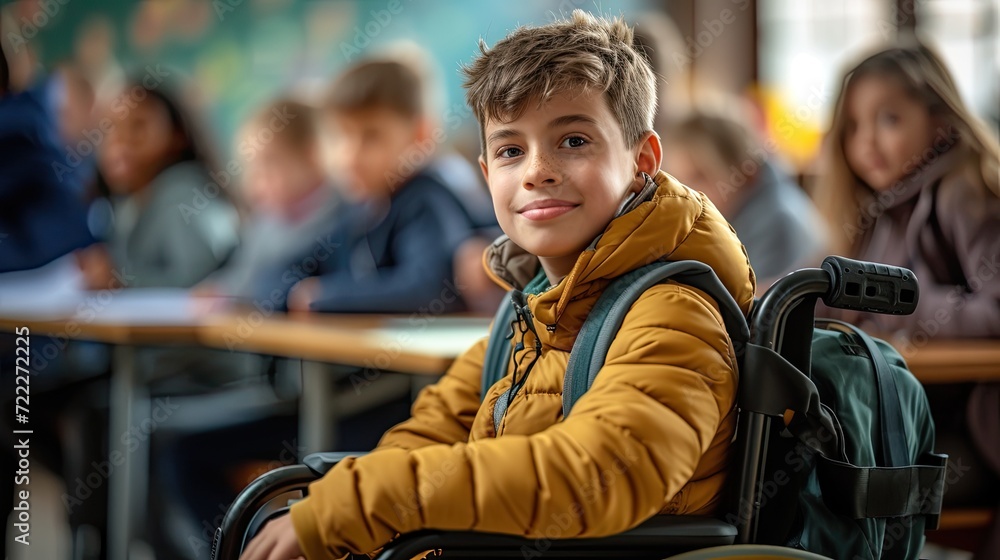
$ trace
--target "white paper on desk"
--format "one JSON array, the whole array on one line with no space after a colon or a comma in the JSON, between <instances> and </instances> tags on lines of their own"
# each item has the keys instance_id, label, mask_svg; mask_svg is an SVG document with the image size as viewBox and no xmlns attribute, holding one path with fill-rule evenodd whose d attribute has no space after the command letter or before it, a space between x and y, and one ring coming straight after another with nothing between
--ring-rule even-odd
<instances>
[{"instance_id":1,"label":"white paper on desk","mask_svg":"<svg viewBox=\"0 0 1000 560\"><path fill-rule=\"evenodd\" d=\"M83 297L83 278L73 255L66 255L44 266L31 270L11 272L0 274L0 314L9 317L23 317L27 319L43 320L64 318L73 314Z\"/></svg>"},{"instance_id":2,"label":"white paper on desk","mask_svg":"<svg viewBox=\"0 0 1000 560\"><path fill-rule=\"evenodd\" d=\"M112 293L108 291L84 292L86 306L78 315L78 319L84 319L93 324L117 324L158 326L187 325L199 322L203 317L196 312L189 290L178 288L132 288Z\"/></svg>"},{"instance_id":3,"label":"white paper on desk","mask_svg":"<svg viewBox=\"0 0 1000 560\"><path fill-rule=\"evenodd\" d=\"M488 321L481 319L470 319L441 317L437 318L427 318L426 323L419 322L415 325L405 320L386 328L376 330L375 335L379 340L379 344L385 347L398 346L405 349L414 349L427 353L454 357L467 349L480 339L488 335Z\"/></svg>"}]
</instances>

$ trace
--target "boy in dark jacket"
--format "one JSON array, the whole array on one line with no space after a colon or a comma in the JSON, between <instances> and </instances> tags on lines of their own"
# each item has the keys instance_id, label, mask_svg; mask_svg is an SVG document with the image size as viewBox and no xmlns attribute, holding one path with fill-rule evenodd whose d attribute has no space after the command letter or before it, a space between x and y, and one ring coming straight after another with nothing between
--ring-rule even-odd
<instances>
[{"instance_id":1,"label":"boy in dark jacket","mask_svg":"<svg viewBox=\"0 0 1000 560\"><path fill-rule=\"evenodd\" d=\"M333 251L310 270L308 259L284 272L286 281L304 273L317 275L295 285L288 300L289 309L331 312L411 312L440 300L443 311L458 310L462 304L452 279L452 257L459 244L470 236L472 226L468 211L438 176L427 169L444 132L434 127L426 111L422 83L417 73L402 63L391 61L367 61L348 70L335 82L324 105L323 124L330 130L330 154L350 201L339 215L330 238Z\"/></svg>"}]
</instances>

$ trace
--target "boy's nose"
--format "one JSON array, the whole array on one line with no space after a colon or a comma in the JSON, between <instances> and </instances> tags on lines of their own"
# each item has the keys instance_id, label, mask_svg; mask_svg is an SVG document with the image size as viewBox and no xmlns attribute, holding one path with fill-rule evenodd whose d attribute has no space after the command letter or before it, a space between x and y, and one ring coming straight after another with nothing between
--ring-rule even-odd
<instances>
[{"instance_id":1,"label":"boy's nose","mask_svg":"<svg viewBox=\"0 0 1000 560\"><path fill-rule=\"evenodd\" d=\"M531 158L523 178L524 187L529 188L533 188L545 186L553 186L561 182L561 177L553 161L543 154L538 154Z\"/></svg>"}]
</instances>

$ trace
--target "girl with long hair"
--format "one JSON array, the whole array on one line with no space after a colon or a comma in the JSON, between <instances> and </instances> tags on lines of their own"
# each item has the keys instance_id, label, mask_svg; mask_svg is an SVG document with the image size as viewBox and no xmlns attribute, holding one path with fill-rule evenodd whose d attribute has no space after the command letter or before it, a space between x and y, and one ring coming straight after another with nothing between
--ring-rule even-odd
<instances>
[{"instance_id":1,"label":"girl with long hair","mask_svg":"<svg viewBox=\"0 0 1000 560\"><path fill-rule=\"evenodd\" d=\"M918 41L910 40L868 56L846 73L835 107L831 129L825 141L822 165L815 192L819 207L826 213L835 250L850 257L911 268L920 282L919 304L913 316L892 316L830 310L835 315L880 333L893 335L905 356L916 352L932 338L1000 338L1000 144L966 106L947 67L933 50ZM963 474L948 488L945 505L995 505L999 502L997 476L1000 471L1000 385L994 384L936 386L928 395L937 428L937 446ZM997 517L978 558L1000 558L1000 516Z\"/></svg>"}]
</instances>

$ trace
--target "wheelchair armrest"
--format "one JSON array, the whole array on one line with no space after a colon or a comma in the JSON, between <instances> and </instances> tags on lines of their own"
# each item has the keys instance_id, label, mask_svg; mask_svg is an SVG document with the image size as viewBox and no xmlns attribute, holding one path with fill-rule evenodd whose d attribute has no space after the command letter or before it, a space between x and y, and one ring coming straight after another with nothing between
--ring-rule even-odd
<instances>
[{"instance_id":1,"label":"wheelchair armrest","mask_svg":"<svg viewBox=\"0 0 1000 560\"><path fill-rule=\"evenodd\" d=\"M318 476L322 476L337 464L343 460L350 457L359 457L368 454L368 452L358 451L356 452L322 452L310 454L303 459L302 463Z\"/></svg>"},{"instance_id":2,"label":"wheelchair armrest","mask_svg":"<svg viewBox=\"0 0 1000 560\"><path fill-rule=\"evenodd\" d=\"M290 465L267 472L256 479L239 494L224 516L221 526L217 529L213 540L211 556L212 560L228 560L238 558L248 537L248 533L252 526L256 513L271 501L286 493L298 490L303 490L318 477L312 470L303 465Z\"/></svg>"},{"instance_id":3,"label":"wheelchair armrest","mask_svg":"<svg viewBox=\"0 0 1000 560\"><path fill-rule=\"evenodd\" d=\"M514 535L465 531L448 532L424 530L405 535L385 546L377 560L407 560L427 550L442 549L449 557L464 558L523 558L543 555L547 558L660 558L696 549L734 544L737 533L736 527L713 517L659 515L630 530L613 536L592 538L548 539L530 539Z\"/></svg>"}]
</instances>

